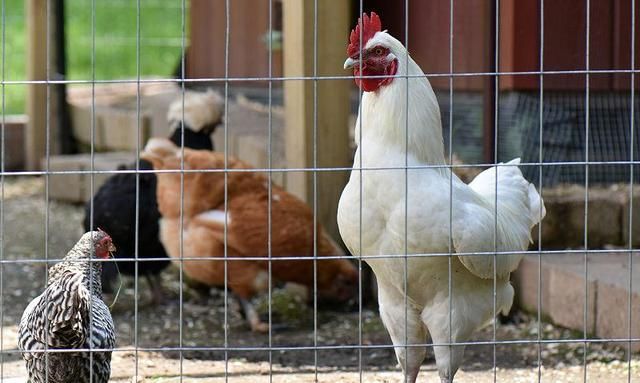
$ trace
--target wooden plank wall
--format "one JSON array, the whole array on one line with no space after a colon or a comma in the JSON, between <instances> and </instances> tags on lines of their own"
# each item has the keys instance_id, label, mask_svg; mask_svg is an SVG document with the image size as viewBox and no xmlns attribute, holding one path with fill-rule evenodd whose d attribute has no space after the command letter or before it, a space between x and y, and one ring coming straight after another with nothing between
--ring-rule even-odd
<instances>
[{"instance_id":1,"label":"wooden plank wall","mask_svg":"<svg viewBox=\"0 0 640 383\"><path fill-rule=\"evenodd\" d=\"M500 72L538 71L540 67L540 1L544 1L544 70L551 71L584 70L586 49L586 5L584 0L500 0ZM631 0L592 1L590 13L590 70L630 69ZM409 1L409 51L427 74L449 73L449 22L450 0L417 1ZM453 71L458 73L483 72L487 70L491 52L487 52L486 39L489 32L487 10L488 0L454 2ZM404 43L405 37L404 2L399 3L382 0L364 0L364 8L367 12L374 10L381 15L383 26ZM545 89L563 91L584 90L586 77L582 74L545 75ZM591 90L629 90L629 74L591 74L590 85ZM506 75L500 77L500 90L537 90L540 78L536 75ZM483 80L478 76L456 78L453 85L456 90L478 91L483 89ZM437 88L448 88L448 78L431 78L432 85ZM636 26L636 63L640 57L640 26ZM636 7L636 20L640 20L640 7ZM358 14L358 4L354 4L354 15Z\"/></svg>"},{"instance_id":2,"label":"wooden plank wall","mask_svg":"<svg viewBox=\"0 0 640 383\"><path fill-rule=\"evenodd\" d=\"M544 0L544 71L586 70L586 3L581 0L570 0L558 1ZM589 66L591 70L607 70L630 69L630 16L631 0L591 2L589 43L590 49ZM539 1L502 0L501 19L501 66L503 71L522 71L539 70L540 56L539 52L540 32L540 6ZM544 89L561 91L580 90L585 89L585 74L559 74L545 76ZM589 87L593 90L620 90L629 89L629 74L591 74ZM501 89L538 89L538 76L506 76L501 78Z\"/></svg>"},{"instance_id":3,"label":"wooden plank wall","mask_svg":"<svg viewBox=\"0 0 640 383\"><path fill-rule=\"evenodd\" d=\"M251 0L232 0L230 4L229 68L229 77L268 77L268 44L263 38L269 27L269 2L265 0L261 1ZM226 21L225 0L191 0L190 46L187 57L187 77L192 78L225 78L225 41ZM279 49L273 53L273 76L282 76L282 54ZM259 84L253 82L244 84L246 86L265 86L266 82ZM276 11L273 15L274 31L277 27L276 22ZM273 86L280 86L278 82Z\"/></svg>"},{"instance_id":4,"label":"wooden plank wall","mask_svg":"<svg viewBox=\"0 0 640 383\"><path fill-rule=\"evenodd\" d=\"M426 74L449 74L450 66L449 60L450 18L450 0L430 0L428 1L409 1L409 38L408 45L410 53ZM485 47L488 28L485 21L488 17L487 12L487 0L454 1L454 11L453 71L460 73L484 73L488 67L488 56ZM405 12L403 3L380 0L365 0L364 5L365 11L375 10L381 17L384 29L388 29L391 34L405 44ZM460 90L472 90L479 91L484 88L484 80L482 76L472 76L468 77L457 77L454 81L454 88ZM448 88L450 80L446 77L434 77L429 80L435 88Z\"/></svg>"},{"instance_id":5,"label":"wooden plank wall","mask_svg":"<svg viewBox=\"0 0 640 383\"><path fill-rule=\"evenodd\" d=\"M500 0L500 71L512 72L540 70L540 2L544 1L544 69L548 71L585 69L586 4L583 0ZM630 69L631 0L591 1L590 36L590 69ZM450 0L409 1L409 51L427 74L449 73L449 24ZM240 77L267 76L268 53L261 37L268 27L268 1L234 0L231 6L230 75ZM188 75L195 78L224 76L224 43L225 21L224 0L191 0L191 45L188 62ZM487 71L489 55L486 44L488 29L487 5L490 0L454 1L454 20L453 71L459 73L480 73ZM402 41L405 41L404 2L391 2L384 0L363 0L364 8L367 12L374 10L380 14L385 28ZM585 79L583 74L545 75L545 90L584 90ZM600 74L591 76L590 87L595 90L627 90L630 86L628 74ZM500 77L500 89L505 90L536 90L539 84L537 75L506 75ZM455 77L454 86L456 90L481 91L485 86L481 76ZM274 53L274 76L282 75L282 57L279 51ZM352 14L350 25L355 25L359 10L359 1L353 0L351 4ZM435 88L448 88L448 78L431 78ZM636 26L636 63L640 55L640 26ZM636 7L636 19L640 21L640 7Z\"/></svg>"}]
</instances>

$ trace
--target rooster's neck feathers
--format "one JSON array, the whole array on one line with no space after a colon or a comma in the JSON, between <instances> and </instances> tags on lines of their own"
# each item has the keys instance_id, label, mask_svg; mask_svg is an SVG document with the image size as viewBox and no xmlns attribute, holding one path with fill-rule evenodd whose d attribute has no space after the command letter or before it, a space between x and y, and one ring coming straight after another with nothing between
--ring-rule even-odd
<instances>
[{"instance_id":1,"label":"rooster's neck feathers","mask_svg":"<svg viewBox=\"0 0 640 383\"><path fill-rule=\"evenodd\" d=\"M404 153L407 146L409 161L413 159L420 164L445 164L440 111L433 89L421 69L409 55L402 43L384 31L378 33L367 43L367 47L381 45L389 48L391 53L397 57L398 63L397 77L389 84L382 87L376 92L364 92L359 118L356 128L356 143L360 146L360 136L362 124L362 142L373 141L393 146Z\"/></svg>"}]
</instances>

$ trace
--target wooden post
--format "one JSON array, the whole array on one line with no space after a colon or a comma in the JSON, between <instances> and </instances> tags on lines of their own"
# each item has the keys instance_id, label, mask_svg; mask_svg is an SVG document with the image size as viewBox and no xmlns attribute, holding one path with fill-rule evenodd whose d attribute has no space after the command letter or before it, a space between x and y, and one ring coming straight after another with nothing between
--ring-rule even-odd
<instances>
[{"instance_id":1,"label":"wooden post","mask_svg":"<svg viewBox=\"0 0 640 383\"><path fill-rule=\"evenodd\" d=\"M37 0L28 0L26 4L27 10L27 55L27 80L46 80L47 76L47 9L47 1ZM27 109L28 121L25 144L26 162L27 168L31 170L40 169L40 159L45 155L46 143L46 116L47 112L46 105L46 85L40 84L29 84L27 95Z\"/></svg>"},{"instance_id":2,"label":"wooden post","mask_svg":"<svg viewBox=\"0 0 640 383\"><path fill-rule=\"evenodd\" d=\"M26 64L27 80L34 81L46 80L47 76L47 2L39 0L28 0L26 4L27 10L27 57ZM27 168L33 170L40 168L40 160L45 155L46 141L46 86L41 84L29 84L27 91L27 109L28 121L25 144Z\"/></svg>"},{"instance_id":3,"label":"wooden post","mask_svg":"<svg viewBox=\"0 0 640 383\"><path fill-rule=\"evenodd\" d=\"M495 138L496 128L496 112L495 108L496 98L496 76L486 76L483 101L484 116L483 135L483 158L485 163L490 164L497 163L498 160L495 154L496 142ZM491 72L495 72L497 68L496 55L496 21L496 2L492 0L487 1L487 15L488 25L486 38L487 66L487 71Z\"/></svg>"},{"instance_id":4,"label":"wooden post","mask_svg":"<svg viewBox=\"0 0 640 383\"><path fill-rule=\"evenodd\" d=\"M349 95L352 84L352 80L317 80L317 105L314 105L314 80L285 80L284 85L286 160L290 168L314 168L314 145L317 145L317 167L343 167L351 165L349 147L348 123L350 110ZM317 28L317 76L350 75L343 70L350 27L350 1L318 0L317 27L314 21L314 1L283 0L283 14L284 72L286 77L314 76L314 28ZM349 172L317 172L317 206L318 218L331 235L338 238L336 218L337 204ZM288 190L309 203L313 204L313 172L287 172L286 184ZM317 137L314 141L314 110L317 106Z\"/></svg>"}]
</instances>

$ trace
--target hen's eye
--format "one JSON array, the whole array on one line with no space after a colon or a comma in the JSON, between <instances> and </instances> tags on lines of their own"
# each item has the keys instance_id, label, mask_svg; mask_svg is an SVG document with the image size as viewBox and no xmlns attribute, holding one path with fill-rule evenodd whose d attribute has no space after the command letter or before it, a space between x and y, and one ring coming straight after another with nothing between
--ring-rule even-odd
<instances>
[{"instance_id":1,"label":"hen's eye","mask_svg":"<svg viewBox=\"0 0 640 383\"><path fill-rule=\"evenodd\" d=\"M376 48L375 50L375 54L379 56L383 55L384 51L382 48Z\"/></svg>"}]
</instances>

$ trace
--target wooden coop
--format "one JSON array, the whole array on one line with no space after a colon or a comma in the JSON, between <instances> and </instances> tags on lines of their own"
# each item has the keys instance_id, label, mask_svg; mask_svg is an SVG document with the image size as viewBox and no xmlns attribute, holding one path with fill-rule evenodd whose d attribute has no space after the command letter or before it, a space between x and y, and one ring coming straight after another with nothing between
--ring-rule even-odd
<instances>
[{"instance_id":1,"label":"wooden coop","mask_svg":"<svg viewBox=\"0 0 640 383\"><path fill-rule=\"evenodd\" d=\"M403 42L431 80L440 104L446 144L467 163L484 165L521 156L525 164L521 169L527 178L538 185L549 209L540 237L546 239L539 249L559 252L568 248L605 249L640 244L640 193L610 185L640 179L640 166L605 164L637 158L640 126L640 97L629 101L639 83L634 71L640 50L638 28L632 32L632 23L640 14L631 15L631 0L591 2L589 24L585 0L480 0L476 1L424 0L395 1L363 0L363 10L380 14L384 28ZM319 222L337 239L336 206L350 171L353 147L350 135L357 111L357 89L343 68L349 32L359 17L361 1L317 0L190 0L189 42L185 59L186 88L213 87L230 96L224 131L217 130L214 145L272 175L273 180L314 207ZM29 85L27 109L26 167L33 170L114 170L122 163L130 162L139 142L131 138L141 125L144 139L156 134L154 119L166 123L162 106L140 117L131 109L117 121L109 108L95 110L95 114L66 116L73 95L60 82L53 84L46 82L64 73L64 50L52 49L64 45L64 33L59 27L61 0L48 8L59 17L47 18L47 1L26 0L28 20L28 80L38 81ZM610 275L623 275L621 270L586 281L592 294L583 307L580 299L587 275L573 257L556 257L543 264L537 253L526 258L516 276L521 307L542 311L560 325L580 330L582 317L565 315L573 309L599 321L589 324L588 331L603 338L626 336L613 321L626 319L607 309L607 295L640 297L640 291L629 291ZM96 165L86 152L67 157L69 136L86 141L78 125L91 125L94 118L105 128L119 133L117 142L98 142L105 151L127 150L129 154L103 153ZM51 197L69 195L73 202L83 202L92 196L85 173L72 182L83 187L70 187L70 179L49 174ZM601 257L594 270L622 267L625 257ZM182 90L176 86L172 94L145 92L141 106L162 97L162 105ZM581 184L574 189L552 188L561 183ZM569 291L559 300L550 298L552 291ZM132 82L129 95L135 100L138 85ZM553 162L578 164L551 166ZM630 46L634 33L636 46Z\"/></svg>"},{"instance_id":2,"label":"wooden coop","mask_svg":"<svg viewBox=\"0 0 640 383\"><path fill-rule=\"evenodd\" d=\"M584 122L578 115L583 105L566 112L566 103L581 102L587 85L585 70L591 70L588 85L594 104L630 90L631 0L592 3L589 29L589 64L586 63L586 8L583 1L544 2L544 36L541 67L541 1L504 0L495 10L495 2L486 0L469 3L455 2L452 11L448 0L410 1L407 21L404 6L379 0L367 0L362 3L365 10L376 10L391 33L406 42L412 55L428 74L440 98L445 132L451 124L454 136L469 136L472 140L456 149L467 162L490 162L522 153L527 160L536 160L537 142L528 149L525 138L536 136L537 122L522 127L517 118L528 112L534 121L539 106L535 100L542 84L548 103L571 115L566 122L575 132L570 138L551 136L542 143L552 148L557 140L581 141ZM273 158L272 166L299 169L277 176L286 180L287 189L310 201L313 190L313 172L301 169L349 166L350 155L348 129L355 107L355 88L350 80L310 80L315 76L348 76L342 68L348 32L358 18L359 2L318 1L317 68L314 74L314 3L293 0L273 1L271 11L267 1L236 0L230 3L228 69L225 74L226 13L224 0L192 0L190 6L190 37L185 70L188 79L210 79L209 84L221 87L228 76L230 93L234 95L239 89L248 94L260 94L259 101L266 105L268 85L272 86L273 127L284 126L279 136L281 158ZM47 109L50 117L52 153L65 152L64 135L72 121L57 118L66 112L58 97L52 97L52 108L46 109L46 87L38 83L29 86L28 114L30 122L26 137L27 167L37 168L45 151L44 139ZM57 36L63 36L55 22L46 23L45 3L31 0L27 2L29 47L28 80L45 80L47 76L44 55L47 44L55 45ZM318 211L330 215L321 219L334 229L331 217L347 172L318 172ZM253 133L259 140L240 138L232 147L249 146L259 166L266 167L268 147L265 141L268 125ZM593 131L621 135L627 125L595 127ZM57 69L56 49L51 49L50 67ZM449 63L449 39L452 31L453 63ZM582 148L568 148L574 157L583 155ZM455 91L453 105L449 105L449 84ZM314 88L317 83L317 110L314 110ZM274 34L268 34L270 13ZM518 104L529 108L523 111L511 106ZM318 156L314 160L314 131ZM229 132L235 140L232 119ZM453 25L450 31L449 19L453 11ZM50 11L60 12L54 3ZM451 107L454 121L448 121ZM553 130L554 122L544 121ZM476 150L478 155L463 156Z\"/></svg>"}]
</instances>

